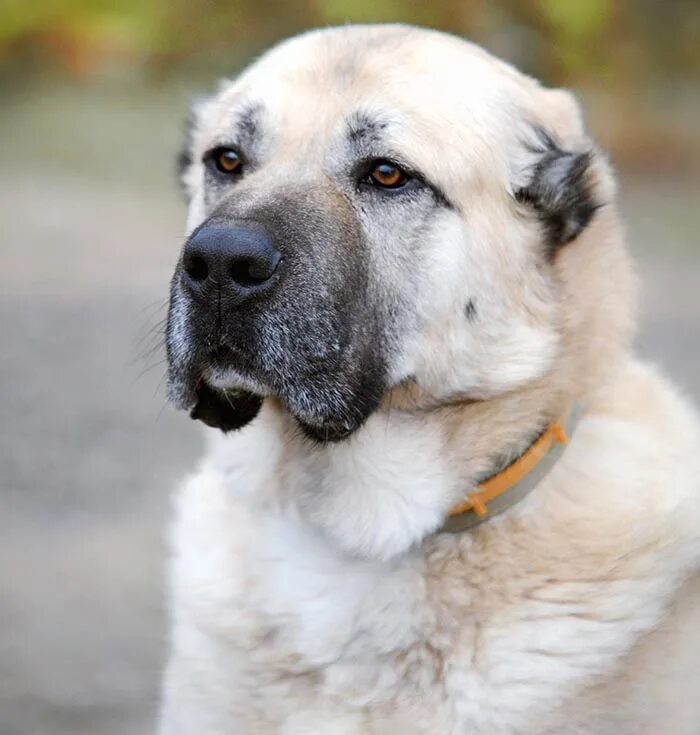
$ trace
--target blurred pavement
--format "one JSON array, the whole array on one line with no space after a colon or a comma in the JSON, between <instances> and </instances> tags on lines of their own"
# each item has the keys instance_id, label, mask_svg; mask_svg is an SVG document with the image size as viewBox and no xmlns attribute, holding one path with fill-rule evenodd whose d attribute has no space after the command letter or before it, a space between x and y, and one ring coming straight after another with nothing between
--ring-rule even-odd
<instances>
[{"instance_id":1,"label":"blurred pavement","mask_svg":"<svg viewBox=\"0 0 700 735\"><path fill-rule=\"evenodd\" d=\"M117 97L96 101L81 92L68 109L60 93L45 89L46 94L13 98L0 119L0 300L0 399L3 417L0 426L0 729L1 735L134 735L151 731L164 652L162 535L168 512L168 495L177 477L193 463L200 450L200 434L187 417L164 406L162 353L143 354L157 342L157 324L164 316L169 276L180 246L184 216L172 175L175 140L183 107L179 98ZM640 352L658 362L700 403L700 186L684 181L623 181L623 204L644 282Z\"/></svg>"}]
</instances>

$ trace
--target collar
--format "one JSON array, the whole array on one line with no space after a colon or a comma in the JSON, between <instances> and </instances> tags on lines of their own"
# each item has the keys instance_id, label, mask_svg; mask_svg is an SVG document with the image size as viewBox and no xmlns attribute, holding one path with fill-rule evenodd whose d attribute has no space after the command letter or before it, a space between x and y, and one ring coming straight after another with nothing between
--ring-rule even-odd
<instances>
[{"instance_id":1,"label":"collar","mask_svg":"<svg viewBox=\"0 0 700 735\"><path fill-rule=\"evenodd\" d=\"M476 491L468 495L449 510L448 517L438 533L457 533L472 528L510 508L530 493L549 472L563 453L575 429L581 415L581 407L577 402L563 418L552 423L545 430L522 455L502 470L479 484Z\"/></svg>"}]
</instances>

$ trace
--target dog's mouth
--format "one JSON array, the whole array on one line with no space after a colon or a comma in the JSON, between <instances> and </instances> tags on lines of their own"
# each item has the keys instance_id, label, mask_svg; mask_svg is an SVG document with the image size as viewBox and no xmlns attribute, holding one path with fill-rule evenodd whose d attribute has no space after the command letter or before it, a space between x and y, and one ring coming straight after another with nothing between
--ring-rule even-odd
<instances>
[{"instance_id":1,"label":"dog's mouth","mask_svg":"<svg viewBox=\"0 0 700 735\"><path fill-rule=\"evenodd\" d=\"M266 398L275 397L295 420L298 427L308 438L321 443L336 442L346 439L358 429L379 404L383 393L383 374L374 374L359 362L356 373L348 375L342 363L323 370L316 364L300 359L271 367L260 359L263 352L251 354L235 345L217 346L184 366L171 360L169 375L169 395L174 404L189 411L190 417L223 432L230 432L244 427L256 418Z\"/></svg>"},{"instance_id":2,"label":"dog's mouth","mask_svg":"<svg viewBox=\"0 0 700 735\"><path fill-rule=\"evenodd\" d=\"M225 433L234 430L242 428L256 417L261 407L264 398L248 391L233 389L216 389L209 385L204 378L200 378L195 388L196 402L189 412L192 419L199 420L208 426L219 429Z\"/></svg>"},{"instance_id":3,"label":"dog's mouth","mask_svg":"<svg viewBox=\"0 0 700 735\"><path fill-rule=\"evenodd\" d=\"M196 379L194 387L194 404L190 409L190 418L201 421L208 426L227 432L242 428L256 417L262 405L263 397L259 393L241 385L241 380L232 380L233 353L229 347L219 346L208 355L204 368Z\"/></svg>"},{"instance_id":4,"label":"dog's mouth","mask_svg":"<svg viewBox=\"0 0 700 735\"><path fill-rule=\"evenodd\" d=\"M218 429L225 433L242 428L255 419L262 406L264 396L247 390L214 387L202 376L197 382L194 391L195 401L189 412L192 419L200 421L210 427ZM316 441L323 443L340 441L350 436L357 427L338 424L313 425L297 418L298 424L306 436Z\"/></svg>"}]
</instances>

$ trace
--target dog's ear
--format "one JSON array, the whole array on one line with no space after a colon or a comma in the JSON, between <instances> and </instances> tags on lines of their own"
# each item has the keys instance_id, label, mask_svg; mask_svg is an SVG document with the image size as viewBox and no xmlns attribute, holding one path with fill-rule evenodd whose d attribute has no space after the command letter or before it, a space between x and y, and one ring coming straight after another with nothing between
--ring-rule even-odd
<instances>
[{"instance_id":1,"label":"dog's ear","mask_svg":"<svg viewBox=\"0 0 700 735\"><path fill-rule=\"evenodd\" d=\"M186 117L184 123L183 137L181 142L181 146L176 158L176 170L177 180L181 190L186 199L189 199L185 178L188 171L193 161L192 144L193 146L193 133L196 123L196 116L195 109L191 108Z\"/></svg>"},{"instance_id":2,"label":"dog's ear","mask_svg":"<svg viewBox=\"0 0 700 735\"><path fill-rule=\"evenodd\" d=\"M530 162L523 176L524 182L513 190L517 201L534 210L544 226L549 257L554 256L562 246L575 239L588 225L600 204L596 199L594 191L594 175L592 170L593 152L589 149L581 151L566 150L558 144L554 137L538 126L535 130L534 141L529 144Z\"/></svg>"},{"instance_id":3,"label":"dog's ear","mask_svg":"<svg viewBox=\"0 0 700 735\"><path fill-rule=\"evenodd\" d=\"M176 158L176 174L180 188L186 200L189 202L191 195L190 187L188 183L188 177L193 161L193 151L195 134L202 118L204 109L211 99L211 97L200 97L192 103L184 121L182 143Z\"/></svg>"}]
</instances>

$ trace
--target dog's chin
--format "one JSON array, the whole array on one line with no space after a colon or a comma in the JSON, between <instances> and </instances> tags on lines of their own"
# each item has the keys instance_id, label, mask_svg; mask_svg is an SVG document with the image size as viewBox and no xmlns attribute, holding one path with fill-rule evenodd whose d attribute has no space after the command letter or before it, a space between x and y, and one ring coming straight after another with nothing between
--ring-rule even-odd
<instances>
[{"instance_id":1,"label":"dog's chin","mask_svg":"<svg viewBox=\"0 0 700 735\"><path fill-rule=\"evenodd\" d=\"M190 410L190 417L201 422L210 427L218 429L225 433L243 428L255 419L262 406L264 397L246 390L238 389L222 389L213 387L203 379L195 390L196 402ZM339 442L348 438L359 428L362 422L352 426L331 422L315 425L306 422L295 416L298 425L306 437L317 443L330 443Z\"/></svg>"},{"instance_id":2,"label":"dog's chin","mask_svg":"<svg viewBox=\"0 0 700 735\"><path fill-rule=\"evenodd\" d=\"M339 404L337 394L318 386L316 400L312 400L315 392L310 385L299 386L292 380L287 380L277 389L269 385L268 378L256 376L224 361L211 361L195 381L186 381L189 385L185 391L189 398L176 400L176 404L189 408L191 418L201 421L208 426L227 432L243 428L257 417L265 398L274 397L284 406L305 436L316 443L333 443L345 440L357 431L376 407L374 403L366 401L360 406ZM367 396L361 390L353 393ZM329 392L334 400L329 400Z\"/></svg>"},{"instance_id":3,"label":"dog's chin","mask_svg":"<svg viewBox=\"0 0 700 735\"><path fill-rule=\"evenodd\" d=\"M189 413L192 419L201 421L208 426L219 429L225 433L231 431L243 428L256 417L262 405L263 397L245 390L222 390L211 387L206 381L201 380L195 391L196 401Z\"/></svg>"}]
</instances>

